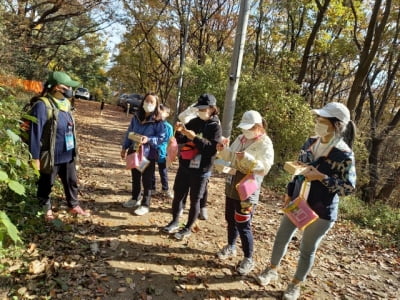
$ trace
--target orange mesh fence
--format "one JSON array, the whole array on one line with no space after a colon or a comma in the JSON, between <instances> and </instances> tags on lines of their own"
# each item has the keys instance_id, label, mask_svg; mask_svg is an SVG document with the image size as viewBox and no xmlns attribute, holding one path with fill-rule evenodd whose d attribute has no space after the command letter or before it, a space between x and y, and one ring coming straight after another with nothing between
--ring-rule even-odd
<instances>
[{"instance_id":1,"label":"orange mesh fence","mask_svg":"<svg viewBox=\"0 0 400 300\"><path fill-rule=\"evenodd\" d=\"M38 81L30 80L26 80L9 76L0 76L0 85L11 87L16 87L23 88L24 90L33 92L37 93L41 93L43 88L43 86L42 82Z\"/></svg>"}]
</instances>

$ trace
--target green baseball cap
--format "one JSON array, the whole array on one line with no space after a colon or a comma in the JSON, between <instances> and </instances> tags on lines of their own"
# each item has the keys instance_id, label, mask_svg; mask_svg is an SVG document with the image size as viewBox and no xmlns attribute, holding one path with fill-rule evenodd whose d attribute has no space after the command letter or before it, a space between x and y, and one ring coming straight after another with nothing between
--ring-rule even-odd
<instances>
[{"instance_id":1,"label":"green baseball cap","mask_svg":"<svg viewBox=\"0 0 400 300\"><path fill-rule=\"evenodd\" d=\"M77 87L79 84L79 82L71 79L70 76L63 72L57 71L55 71L50 73L47 81L49 84L53 86L57 84L62 84L69 87Z\"/></svg>"}]
</instances>

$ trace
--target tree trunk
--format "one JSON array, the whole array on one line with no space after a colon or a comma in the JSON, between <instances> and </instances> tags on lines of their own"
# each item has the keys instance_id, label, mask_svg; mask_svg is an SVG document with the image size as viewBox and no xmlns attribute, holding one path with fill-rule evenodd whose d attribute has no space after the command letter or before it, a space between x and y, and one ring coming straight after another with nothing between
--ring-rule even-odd
<instances>
[{"instance_id":1,"label":"tree trunk","mask_svg":"<svg viewBox=\"0 0 400 300\"><path fill-rule=\"evenodd\" d=\"M371 148L369 152L369 156L368 160L369 164L369 182L365 188L367 190L364 190L363 200L368 203L374 203L376 199L376 193L378 181L378 162L379 152L382 141L381 139L373 138L372 137L371 144Z\"/></svg>"},{"instance_id":2,"label":"tree trunk","mask_svg":"<svg viewBox=\"0 0 400 300\"><path fill-rule=\"evenodd\" d=\"M260 61L260 41L262 34L262 24L264 16L263 3L264 2L263 0L259 0L259 17L257 26L255 30L256 35L255 40L255 47L254 52L255 52L254 56L253 71L254 73Z\"/></svg>"},{"instance_id":3,"label":"tree trunk","mask_svg":"<svg viewBox=\"0 0 400 300\"><path fill-rule=\"evenodd\" d=\"M381 200L385 202L389 199L395 188L399 188L400 184L400 166L392 172L392 173L387 181L382 187L377 197L376 196L377 200ZM400 205L400 203L398 200L397 204Z\"/></svg>"},{"instance_id":4,"label":"tree trunk","mask_svg":"<svg viewBox=\"0 0 400 300\"><path fill-rule=\"evenodd\" d=\"M311 49L313 45L320 27L322 23L322 21L329 6L330 2L330 0L326 0L322 7L318 0L316 1L318 8L318 14L310 35L307 41L303 55L301 66L296 82L300 85L303 81L307 70L308 62L311 51Z\"/></svg>"},{"instance_id":5,"label":"tree trunk","mask_svg":"<svg viewBox=\"0 0 400 300\"><path fill-rule=\"evenodd\" d=\"M352 114L357 105L357 100L361 92L365 78L366 78L370 69L371 63L375 56L381 41L384 30L389 16L391 5L391 0L386 0L385 10L382 17L380 13L381 0L376 0L374 6L370 20L366 37L364 43L363 48L360 54L360 60L348 98L347 105L349 109ZM378 24L377 24L379 19L382 21Z\"/></svg>"}]
</instances>

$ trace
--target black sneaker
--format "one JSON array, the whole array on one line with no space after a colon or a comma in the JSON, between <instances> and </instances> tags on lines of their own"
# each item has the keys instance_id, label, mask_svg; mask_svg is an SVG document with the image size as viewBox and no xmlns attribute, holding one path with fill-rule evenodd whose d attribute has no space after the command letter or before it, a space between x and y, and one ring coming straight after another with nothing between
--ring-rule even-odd
<instances>
[{"instance_id":1,"label":"black sneaker","mask_svg":"<svg viewBox=\"0 0 400 300\"><path fill-rule=\"evenodd\" d=\"M179 223L177 222L172 222L174 221L170 222L167 226L163 227L162 231L167 233L171 233L177 230L178 228L179 230Z\"/></svg>"},{"instance_id":2,"label":"black sneaker","mask_svg":"<svg viewBox=\"0 0 400 300\"><path fill-rule=\"evenodd\" d=\"M174 237L179 240L183 240L185 238L190 236L191 234L191 229L184 227L186 228L181 229L179 232L175 233Z\"/></svg>"}]
</instances>

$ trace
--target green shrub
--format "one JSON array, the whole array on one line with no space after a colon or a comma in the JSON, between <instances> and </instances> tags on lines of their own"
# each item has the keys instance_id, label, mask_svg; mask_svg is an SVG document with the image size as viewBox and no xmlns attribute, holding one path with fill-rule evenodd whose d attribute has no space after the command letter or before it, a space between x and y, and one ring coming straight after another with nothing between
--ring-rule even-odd
<instances>
[{"instance_id":1,"label":"green shrub","mask_svg":"<svg viewBox=\"0 0 400 300\"><path fill-rule=\"evenodd\" d=\"M384 243L400 248L400 209L389 206L381 202L374 203L369 205L355 197L346 197L340 201L341 216L346 219L350 220L356 224L366 228L369 228L382 235Z\"/></svg>"},{"instance_id":2,"label":"green shrub","mask_svg":"<svg viewBox=\"0 0 400 300\"><path fill-rule=\"evenodd\" d=\"M35 197L31 197L35 189L35 183L38 173L30 165L30 155L27 147L19 138L19 130L21 106L11 94L2 88L0 91L0 217L0 242L1 246L8 245L7 240L9 237L14 242L21 242L17 228L25 219L20 216L28 214L26 208L34 201Z\"/></svg>"}]
</instances>

